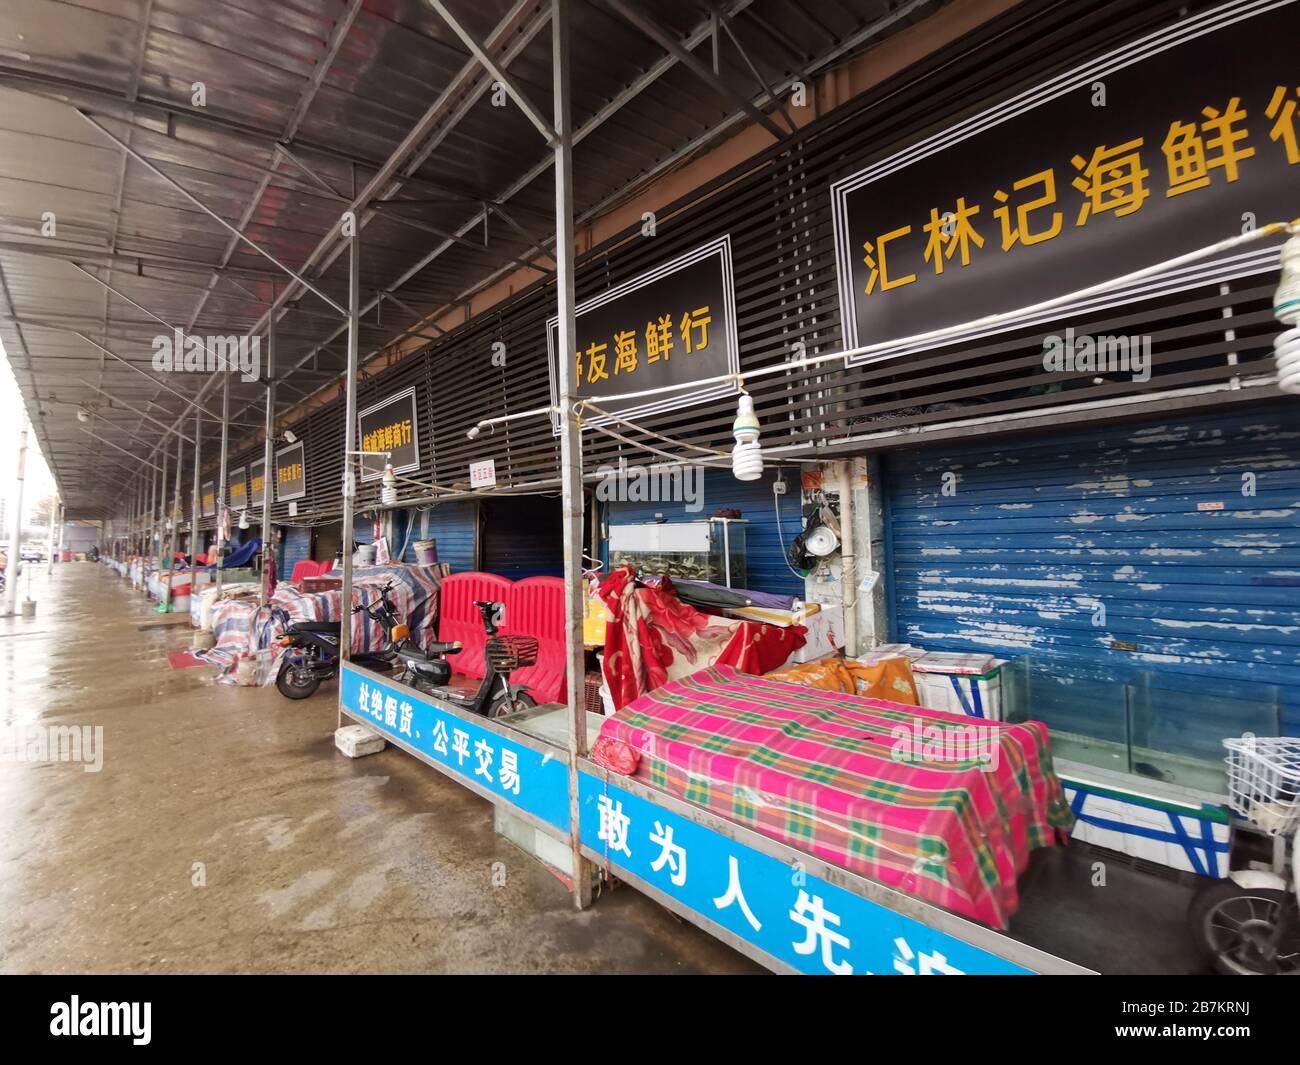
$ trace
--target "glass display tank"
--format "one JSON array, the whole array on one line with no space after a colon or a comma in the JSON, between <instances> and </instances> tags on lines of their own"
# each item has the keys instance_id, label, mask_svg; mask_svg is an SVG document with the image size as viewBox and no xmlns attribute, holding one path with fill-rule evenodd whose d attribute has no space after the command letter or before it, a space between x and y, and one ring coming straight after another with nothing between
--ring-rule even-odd
<instances>
[{"instance_id":1,"label":"glass display tank","mask_svg":"<svg viewBox=\"0 0 1300 1065\"><path fill-rule=\"evenodd\" d=\"M654 522L611 526L609 533L610 569L626 564L632 565L640 575L665 575L686 579L707 581L728 587L746 588L746 524L743 519L711 518L693 522Z\"/></svg>"},{"instance_id":2,"label":"glass display tank","mask_svg":"<svg viewBox=\"0 0 1300 1065\"><path fill-rule=\"evenodd\" d=\"M1115 668L1027 654L1010 662L1001 670L1004 719L1011 722L1040 721L1048 726L1054 758L1093 766L1212 795L1226 795L1223 738L1246 735L1281 736L1284 695L1279 686L1196 677L1185 674Z\"/></svg>"}]
</instances>

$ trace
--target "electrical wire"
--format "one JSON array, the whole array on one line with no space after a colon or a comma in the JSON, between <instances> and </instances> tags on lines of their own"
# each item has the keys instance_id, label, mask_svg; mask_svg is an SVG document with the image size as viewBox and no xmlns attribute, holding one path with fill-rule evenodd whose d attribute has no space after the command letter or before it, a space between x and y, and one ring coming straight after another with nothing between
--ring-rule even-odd
<instances>
[{"instance_id":1,"label":"electrical wire","mask_svg":"<svg viewBox=\"0 0 1300 1065\"><path fill-rule=\"evenodd\" d=\"M790 563L785 545L786 543L781 524L780 499L782 493L777 492L777 485L784 482L779 478L773 481L773 493L774 507L779 540L782 546L782 560L791 573L801 581L806 580L807 575L799 571Z\"/></svg>"}]
</instances>

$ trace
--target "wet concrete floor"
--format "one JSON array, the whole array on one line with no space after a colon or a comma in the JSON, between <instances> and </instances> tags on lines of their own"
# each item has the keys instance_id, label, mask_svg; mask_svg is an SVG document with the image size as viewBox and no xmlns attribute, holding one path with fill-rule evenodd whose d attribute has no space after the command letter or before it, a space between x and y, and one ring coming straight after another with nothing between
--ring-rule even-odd
<instances>
[{"instance_id":1,"label":"wet concrete floor","mask_svg":"<svg viewBox=\"0 0 1300 1065\"><path fill-rule=\"evenodd\" d=\"M490 805L397 749L351 761L333 749L336 688L331 684L310 700L290 703L275 691L215 685L210 667L173 670L166 653L189 648L188 617L158 615L108 567L86 562L34 567L30 592L38 605L35 619L0 618L0 724L103 726L103 769L94 773L70 763L0 761L0 972L747 973L761 971L753 963L628 888L614 889L584 914L572 911L566 887L535 860L494 834Z\"/></svg>"},{"instance_id":2,"label":"wet concrete floor","mask_svg":"<svg viewBox=\"0 0 1300 1065\"><path fill-rule=\"evenodd\" d=\"M188 616L159 615L113 571L92 562L33 567L34 619L0 618L0 725L103 726L102 769L93 773L74 763L0 762L0 972L755 973L755 964L629 888L614 888L583 914L572 911L566 887L540 864L493 833L491 805L399 750L350 761L333 748L336 688L332 683L310 700L290 703L274 690L215 685L210 667L172 670L166 655L190 645ZM1137 870L1088 847L1040 849L1020 882L1022 903L1010 935L1104 973L1186 973L1201 970L1182 923L1193 887Z\"/></svg>"}]
</instances>

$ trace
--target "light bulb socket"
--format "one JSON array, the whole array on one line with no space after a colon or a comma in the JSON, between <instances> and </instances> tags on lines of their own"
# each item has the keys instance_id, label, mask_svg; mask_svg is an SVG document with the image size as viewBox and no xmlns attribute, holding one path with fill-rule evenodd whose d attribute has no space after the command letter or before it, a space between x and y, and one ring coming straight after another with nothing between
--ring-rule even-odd
<instances>
[{"instance_id":1,"label":"light bulb socket","mask_svg":"<svg viewBox=\"0 0 1300 1065\"><path fill-rule=\"evenodd\" d=\"M733 426L733 433L738 441L747 442L757 439L760 431L760 424L756 414L752 397L747 394L740 394L737 413ZM742 438L743 433L749 440Z\"/></svg>"}]
</instances>

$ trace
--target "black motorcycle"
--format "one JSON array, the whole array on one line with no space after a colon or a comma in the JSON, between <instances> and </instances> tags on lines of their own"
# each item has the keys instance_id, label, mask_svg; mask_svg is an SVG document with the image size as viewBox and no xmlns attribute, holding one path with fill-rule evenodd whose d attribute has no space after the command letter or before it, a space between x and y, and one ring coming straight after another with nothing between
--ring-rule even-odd
<instances>
[{"instance_id":1,"label":"black motorcycle","mask_svg":"<svg viewBox=\"0 0 1300 1065\"><path fill-rule=\"evenodd\" d=\"M434 644L428 654L407 641L396 647L396 658L402 669L396 679L418 690L492 719L537 706L536 701L525 686L509 683L512 671L536 664L538 656L538 641L531 637L498 633L504 617L504 603L489 601L476 601L474 605L479 608L488 640L485 647L485 674L477 689L448 686L452 671L445 655L457 653L464 648L459 642Z\"/></svg>"},{"instance_id":2,"label":"black motorcycle","mask_svg":"<svg viewBox=\"0 0 1300 1065\"><path fill-rule=\"evenodd\" d=\"M305 621L292 624L277 641L286 651L276 679L277 688L286 698L303 699L313 695L322 682L335 676L338 670L338 647L340 636L340 622ZM363 612L381 625L386 636L384 649L378 652L354 655L351 660L357 664L381 672L390 670L395 662L398 646L409 637L409 628L399 621L389 595L394 583L390 582L381 589L378 598L370 604L352 608L352 615Z\"/></svg>"},{"instance_id":3,"label":"black motorcycle","mask_svg":"<svg viewBox=\"0 0 1300 1065\"><path fill-rule=\"evenodd\" d=\"M539 643L535 638L497 633L505 612L503 602L477 602L488 638L485 650L485 675L477 690L449 686L453 670L445 655L459 653L464 647L459 641L433 642L427 652L411 641L409 627L399 620L390 596L394 580L382 587L375 602L351 609L354 615L362 611L382 626L387 640L383 651L352 656L351 661L382 673L400 666L396 680L419 691L439 697L492 719L538 705L525 686L509 683L510 672L536 663ZM337 675L340 623L307 621L292 624L278 641L286 650L276 681L277 690L290 699L302 699L313 695L323 681Z\"/></svg>"}]
</instances>

